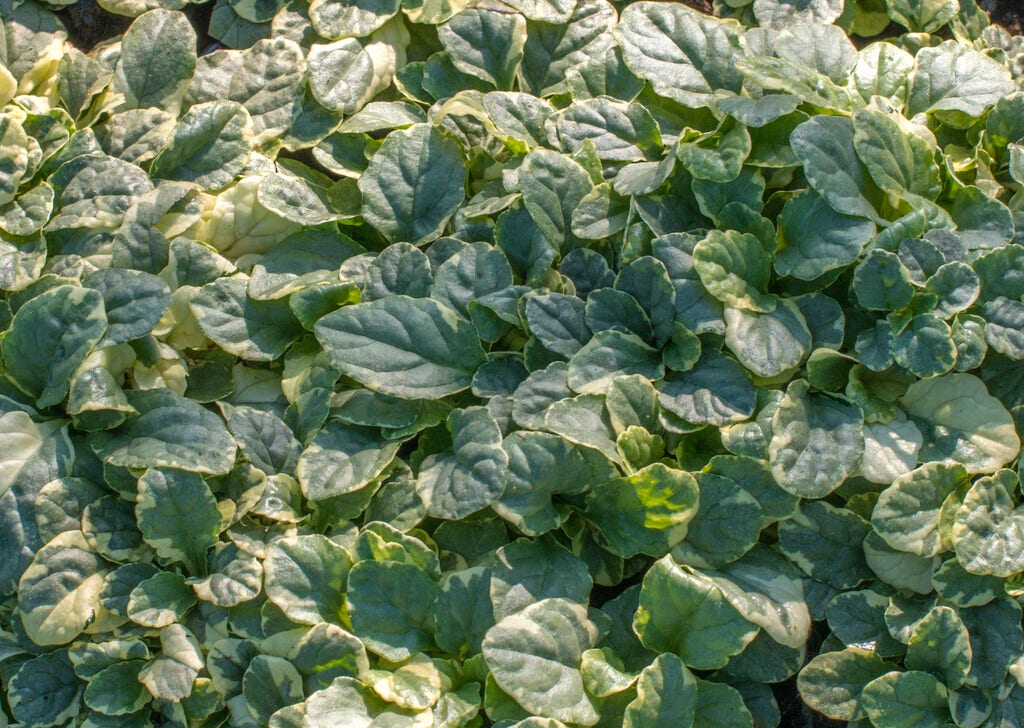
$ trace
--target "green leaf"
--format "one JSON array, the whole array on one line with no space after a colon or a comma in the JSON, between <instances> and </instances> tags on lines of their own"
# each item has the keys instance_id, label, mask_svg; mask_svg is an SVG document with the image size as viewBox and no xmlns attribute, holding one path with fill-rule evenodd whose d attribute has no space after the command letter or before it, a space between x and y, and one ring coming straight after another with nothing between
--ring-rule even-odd
<instances>
[{"instance_id":1,"label":"green leaf","mask_svg":"<svg viewBox=\"0 0 1024 728\"><path fill-rule=\"evenodd\" d=\"M221 527L221 519L214 497L205 481L197 473L175 470L149 469L139 478L136 512L139 527L146 541L164 559L184 562L192 575L199 576L206 574L206 553L215 543Z\"/></svg>"},{"instance_id":2,"label":"green leaf","mask_svg":"<svg viewBox=\"0 0 1024 728\"><path fill-rule=\"evenodd\" d=\"M960 3L956 0L925 0L921 2L908 2L908 0L891 0L887 5L888 12L890 17L913 32L934 33L957 16L960 10Z\"/></svg>"},{"instance_id":3,"label":"green leaf","mask_svg":"<svg viewBox=\"0 0 1024 728\"><path fill-rule=\"evenodd\" d=\"M939 170L934 161L934 151L925 140L904 130L896 120L883 112L864 109L853 113L853 142L857 155L867 168L872 178L879 188L892 195L901 196L907 193L934 201L941 190Z\"/></svg>"},{"instance_id":4,"label":"green leaf","mask_svg":"<svg viewBox=\"0 0 1024 728\"><path fill-rule=\"evenodd\" d=\"M810 349L812 340L806 321L798 306L794 302L782 299L775 309L767 313L752 312L741 309L727 308L725 312L726 329L725 342L741 364L758 377L767 378L778 376L798 366Z\"/></svg>"},{"instance_id":5,"label":"green leaf","mask_svg":"<svg viewBox=\"0 0 1024 728\"><path fill-rule=\"evenodd\" d=\"M188 306L203 333L228 353L250 361L271 361L282 356L287 348L301 334L301 325L286 302L281 300L257 301L247 295L247 279L241 276L225 276L205 285L192 298Z\"/></svg>"},{"instance_id":6,"label":"green leaf","mask_svg":"<svg viewBox=\"0 0 1024 728\"><path fill-rule=\"evenodd\" d=\"M656 557L662 556L673 546L686 537L688 524L698 513L698 483L689 473L654 463L627 477L615 478L593 488L587 498L587 515L607 541L609 549L623 558L628 558L641 553Z\"/></svg>"},{"instance_id":7,"label":"green leaf","mask_svg":"<svg viewBox=\"0 0 1024 728\"><path fill-rule=\"evenodd\" d=\"M350 37L327 44L312 44L308 56L309 88L313 98L321 107L335 114L351 114L358 111L371 99L390 84L399 63L404 61L407 37L399 22L395 21L384 25L363 41ZM343 34L350 29L344 27L338 30ZM326 32L334 34L334 28L327 28Z\"/></svg>"},{"instance_id":8,"label":"green leaf","mask_svg":"<svg viewBox=\"0 0 1024 728\"><path fill-rule=\"evenodd\" d=\"M233 179L246 165L252 145L252 131L249 113L241 104L231 101L214 101L192 106L176 124L170 141L152 162L151 171L154 177L181 180L198 184L207 189L221 188Z\"/></svg>"},{"instance_id":9,"label":"green leaf","mask_svg":"<svg viewBox=\"0 0 1024 728\"><path fill-rule=\"evenodd\" d=\"M947 692L939 681L928 673L911 670L905 672L893 671L877 678L864 686L861 696L861 705L868 718L876 725L882 724L896 728L907 728L922 726L938 728L946 723L948 715Z\"/></svg>"},{"instance_id":10,"label":"green leaf","mask_svg":"<svg viewBox=\"0 0 1024 728\"><path fill-rule=\"evenodd\" d=\"M846 266L856 261L865 245L869 242L876 232L876 226L869 220L836 212L822 196L810 188L787 201L778 219L780 249L774 260L774 268L779 275L790 276L801 280L812 281L832 270ZM811 218L817 223L812 226L805 224Z\"/></svg>"},{"instance_id":11,"label":"green leaf","mask_svg":"<svg viewBox=\"0 0 1024 728\"><path fill-rule=\"evenodd\" d=\"M173 468L205 474L227 474L234 465L237 446L220 418L197 403L166 389L143 391L129 391L125 393L129 403L140 415L129 419L116 430L96 438L94 446L98 455L109 465L133 468Z\"/></svg>"},{"instance_id":12,"label":"green leaf","mask_svg":"<svg viewBox=\"0 0 1024 728\"><path fill-rule=\"evenodd\" d=\"M901 406L921 430L925 438L920 459L929 461L949 458L963 464L969 473L992 473L1015 458L1020 449L1020 441L1014 429L1012 418L999 401L989 395L984 383L973 375L956 373L914 382L899 400Z\"/></svg>"},{"instance_id":13,"label":"green leaf","mask_svg":"<svg viewBox=\"0 0 1024 728\"><path fill-rule=\"evenodd\" d=\"M702 283L709 293L730 307L763 312L773 311L777 300L774 295L766 293L770 272L770 259L758 238L751 234L728 231L713 230L693 248L693 265Z\"/></svg>"},{"instance_id":14,"label":"green leaf","mask_svg":"<svg viewBox=\"0 0 1024 728\"><path fill-rule=\"evenodd\" d=\"M73 671L66 652L57 651L40 655L24 662L9 680L6 693L14 719L25 726L51 726L61 724L78 714L82 692L82 684Z\"/></svg>"},{"instance_id":15,"label":"green leaf","mask_svg":"<svg viewBox=\"0 0 1024 728\"><path fill-rule=\"evenodd\" d=\"M379 28L398 12L401 3L396 0L315 0L309 6L309 19L315 32L322 37L334 40L349 36L359 38L367 36Z\"/></svg>"},{"instance_id":16,"label":"green leaf","mask_svg":"<svg viewBox=\"0 0 1024 728\"><path fill-rule=\"evenodd\" d=\"M694 718L698 704L698 681L675 654L667 653L658 656L653 663L642 671L637 682L637 698L626 707L623 724L624 728L658 728L691 724Z\"/></svg>"},{"instance_id":17,"label":"green leaf","mask_svg":"<svg viewBox=\"0 0 1024 728\"><path fill-rule=\"evenodd\" d=\"M692 369L681 374L671 374L657 385L661 407L693 425L709 425L720 426L747 419L753 414L756 404L756 390L745 371L731 359L714 351L704 351Z\"/></svg>"},{"instance_id":18,"label":"green leaf","mask_svg":"<svg viewBox=\"0 0 1024 728\"><path fill-rule=\"evenodd\" d=\"M173 572L161 572L141 582L134 588L129 596L127 612L130 619L140 625L152 628L161 628L179 621L183 616L196 602L196 597L182 576Z\"/></svg>"},{"instance_id":19,"label":"green leaf","mask_svg":"<svg viewBox=\"0 0 1024 728\"><path fill-rule=\"evenodd\" d=\"M1020 546L1024 538L1024 508L1016 508L1011 493L1020 485L1014 472L1003 469L991 476L978 479L963 498L963 503L955 510L950 537L959 561L969 573L1007 577L1024 570L1024 555Z\"/></svg>"},{"instance_id":20,"label":"green leaf","mask_svg":"<svg viewBox=\"0 0 1024 728\"><path fill-rule=\"evenodd\" d=\"M497 684L529 712L537 715L584 725L594 725L600 717L585 692L579 669L584 652L594 646L597 640L597 629L587 617L586 610L580 605L561 599L545 599L503 619L488 631L482 645L483 658Z\"/></svg>"},{"instance_id":21,"label":"green leaf","mask_svg":"<svg viewBox=\"0 0 1024 728\"><path fill-rule=\"evenodd\" d=\"M135 659L115 663L101 670L90 679L84 694L85 704L93 710L105 715L116 716L126 715L140 711L152 700L152 696L138 678L147 661Z\"/></svg>"},{"instance_id":22,"label":"green leaf","mask_svg":"<svg viewBox=\"0 0 1024 728\"><path fill-rule=\"evenodd\" d=\"M355 492L366 486L379 477L392 462L401 445L401 441L390 442L383 440L376 429L351 425L338 420L331 420L313 438L297 460L296 475L305 497L313 501L321 501Z\"/></svg>"},{"instance_id":23,"label":"green leaf","mask_svg":"<svg viewBox=\"0 0 1024 728\"><path fill-rule=\"evenodd\" d=\"M286 706L301 702L304 698L302 677L292 663L280 657L269 655L259 655L251 661L244 674L242 684L243 692L250 711L261 724L267 722L275 712Z\"/></svg>"},{"instance_id":24,"label":"green leaf","mask_svg":"<svg viewBox=\"0 0 1024 728\"><path fill-rule=\"evenodd\" d=\"M864 716L861 700L864 686L892 669L892 664L884 661L869 650L856 647L848 647L841 651L821 653L810 661L801 671L798 677L798 688L802 698L814 709L835 720L851 721Z\"/></svg>"},{"instance_id":25,"label":"green leaf","mask_svg":"<svg viewBox=\"0 0 1024 728\"><path fill-rule=\"evenodd\" d=\"M101 345L125 343L150 333L170 306L171 300L170 290L165 282L156 276L140 271L112 269L98 269L83 277L83 284L102 293L108 326Z\"/></svg>"},{"instance_id":26,"label":"green leaf","mask_svg":"<svg viewBox=\"0 0 1024 728\"><path fill-rule=\"evenodd\" d=\"M647 2L628 4L615 31L626 65L641 78L651 83L656 93L691 108L710 106L716 90L740 91L741 79L733 64L742 54L738 34L733 26L682 5Z\"/></svg>"},{"instance_id":27,"label":"green leaf","mask_svg":"<svg viewBox=\"0 0 1024 728\"><path fill-rule=\"evenodd\" d=\"M431 125L417 124L407 129L392 132L373 156L367 169L358 179L363 201L362 214L365 219L391 241L405 241L415 244L423 244L439 237L448 221L465 198L465 184L466 170L461 149L453 138Z\"/></svg>"},{"instance_id":28,"label":"green leaf","mask_svg":"<svg viewBox=\"0 0 1024 728\"><path fill-rule=\"evenodd\" d=\"M415 299L399 295L376 301L344 307L321 318L315 325L316 336L327 352L333 365L343 373L375 391L406 398L439 398L469 388L473 372L484 360L474 328L445 305L431 299Z\"/></svg>"},{"instance_id":29,"label":"green leaf","mask_svg":"<svg viewBox=\"0 0 1024 728\"><path fill-rule=\"evenodd\" d=\"M967 678L970 669L972 653L967 630L954 609L942 605L932 610L916 625L907 647L906 663L907 669L929 672L940 678L949 689L955 689L961 686Z\"/></svg>"},{"instance_id":30,"label":"green leaf","mask_svg":"<svg viewBox=\"0 0 1024 728\"><path fill-rule=\"evenodd\" d=\"M369 650L391 661L402 661L415 653L431 649L433 645L431 623L433 619L433 606L440 593L440 588L426 573L416 566L394 562L361 561L351 568L348 578L347 604L354 632L359 635Z\"/></svg>"},{"instance_id":31,"label":"green leaf","mask_svg":"<svg viewBox=\"0 0 1024 728\"><path fill-rule=\"evenodd\" d=\"M804 501L795 516L780 523L778 528L779 546L782 552L801 569L812 577L827 582L838 589L850 588L871 577L864 555L863 542L870 532L870 527L864 519L849 510L833 506L824 501Z\"/></svg>"},{"instance_id":32,"label":"green leaf","mask_svg":"<svg viewBox=\"0 0 1024 728\"><path fill-rule=\"evenodd\" d=\"M532 604L548 599L566 600L580 604L586 604L593 582L585 564L551 537L544 537L536 540L520 539L504 546L497 552L491 574L490 597L495 619L500 620L522 611Z\"/></svg>"},{"instance_id":33,"label":"green leaf","mask_svg":"<svg viewBox=\"0 0 1024 728\"><path fill-rule=\"evenodd\" d=\"M820 498L835 490L859 465L864 450L863 415L857 405L829 397L823 394L811 393L806 382L798 380L790 384L772 419L772 434L769 450L773 476L783 489L800 497Z\"/></svg>"},{"instance_id":34,"label":"green leaf","mask_svg":"<svg viewBox=\"0 0 1024 728\"><path fill-rule=\"evenodd\" d=\"M570 153L576 153L588 139L593 142L597 156L602 160L619 162L642 161L650 154L661 149L662 145L660 131L652 115L642 105L615 101L606 97L575 102L554 116L554 128L563 147Z\"/></svg>"},{"instance_id":35,"label":"green leaf","mask_svg":"<svg viewBox=\"0 0 1024 728\"><path fill-rule=\"evenodd\" d=\"M196 67L196 33L185 14L158 8L142 14L134 21L122 39L121 54L114 73L113 89L123 94L127 108L159 107L176 113Z\"/></svg>"},{"instance_id":36,"label":"green leaf","mask_svg":"<svg viewBox=\"0 0 1024 728\"><path fill-rule=\"evenodd\" d=\"M645 575L633 626L645 647L658 651L675 653L689 667L696 669L712 669L723 666L732 655L739 653L757 635L758 627L746 620L726 599L714 582L674 562L671 556L666 556L654 564Z\"/></svg>"},{"instance_id":37,"label":"green leaf","mask_svg":"<svg viewBox=\"0 0 1024 728\"><path fill-rule=\"evenodd\" d=\"M986 110L1002 97L1012 92L1013 86L1008 69L993 59L969 47L949 40L934 47L924 48L915 56L915 66L910 75L907 100L907 110L909 114L955 111L974 118L981 116Z\"/></svg>"},{"instance_id":38,"label":"green leaf","mask_svg":"<svg viewBox=\"0 0 1024 728\"><path fill-rule=\"evenodd\" d=\"M593 187L589 174L580 164L569 157L546 149L534 149L524 159L520 174L523 204L541 233L556 250L560 250L573 240L571 230L572 214Z\"/></svg>"},{"instance_id":39,"label":"green leaf","mask_svg":"<svg viewBox=\"0 0 1024 728\"><path fill-rule=\"evenodd\" d=\"M502 445L509 457L509 476L501 499L492 505L498 514L515 525L529 535L539 535L559 526L565 516L552 504L552 496L561 493L571 494L585 491L593 483L610 479L614 474L613 465L599 453L588 448L579 447L556 435L544 432L516 431L506 436Z\"/></svg>"},{"instance_id":40,"label":"green leaf","mask_svg":"<svg viewBox=\"0 0 1024 728\"><path fill-rule=\"evenodd\" d=\"M527 35L525 18L519 14L485 7L471 7L459 13L438 29L438 38L457 69L490 82L497 88L503 90L511 89L522 57Z\"/></svg>"},{"instance_id":41,"label":"green leaf","mask_svg":"<svg viewBox=\"0 0 1024 728\"><path fill-rule=\"evenodd\" d=\"M278 540L269 547L264 562L266 595L276 605L292 620L300 624L337 623L342 613L346 579L352 566L351 558L346 550L318 533Z\"/></svg>"},{"instance_id":42,"label":"green leaf","mask_svg":"<svg viewBox=\"0 0 1024 728\"><path fill-rule=\"evenodd\" d=\"M835 210L843 214L882 222L877 213L873 201L875 196L874 187L867 169L857 156L854 144L855 133L853 124L849 118L823 115L814 117L796 127L791 136L792 149L802 164L810 186Z\"/></svg>"},{"instance_id":43,"label":"green leaf","mask_svg":"<svg viewBox=\"0 0 1024 728\"><path fill-rule=\"evenodd\" d=\"M452 436L452 453L427 457L422 464L416 484L416 489L429 515L452 520L461 519L492 504L503 494L508 476L509 457L501 446L502 435L497 423L485 407L470 407L455 410L449 415L447 424Z\"/></svg>"},{"instance_id":44,"label":"green leaf","mask_svg":"<svg viewBox=\"0 0 1024 728\"><path fill-rule=\"evenodd\" d=\"M205 667L200 644L193 633L179 623L163 628L159 634L162 653L155 659L146 664L140 672L138 679L148 688L153 697L176 702L190 695L199 672Z\"/></svg>"},{"instance_id":45,"label":"green leaf","mask_svg":"<svg viewBox=\"0 0 1024 728\"><path fill-rule=\"evenodd\" d=\"M915 470L899 476L885 489L880 493L871 515L872 526L894 548L927 557L940 553L944 548L939 530L940 513L946 498L967 482L967 472L962 466L939 462L930 462Z\"/></svg>"},{"instance_id":46,"label":"green leaf","mask_svg":"<svg viewBox=\"0 0 1024 728\"><path fill-rule=\"evenodd\" d=\"M615 8L604 0L579 0L572 8L562 0L516 0L527 17L544 13L545 17L534 17L530 19L544 22L527 22L527 36L520 76L524 89L538 96L544 97L567 91L567 70L583 64L614 46L614 39L610 33L617 21ZM551 21L553 15L572 12L567 20Z\"/></svg>"},{"instance_id":47,"label":"green leaf","mask_svg":"<svg viewBox=\"0 0 1024 728\"><path fill-rule=\"evenodd\" d=\"M572 390L584 394L605 394L615 377L629 375L639 375L651 380L658 380L664 375L664 368L660 351L649 346L634 334L613 330L599 331L569 360L567 375L567 383Z\"/></svg>"},{"instance_id":48,"label":"green leaf","mask_svg":"<svg viewBox=\"0 0 1024 728\"><path fill-rule=\"evenodd\" d=\"M707 473L697 473L695 477L699 486L700 507L696 515L689 524L685 540L672 551L677 561L703 566L718 567L742 557L757 541L762 525L762 510L756 499L731 479Z\"/></svg>"},{"instance_id":49,"label":"green leaf","mask_svg":"<svg viewBox=\"0 0 1024 728\"><path fill-rule=\"evenodd\" d=\"M66 644L76 638L102 610L98 597L107 571L106 564L88 545L80 531L69 531L59 535L37 551L31 563L22 575L18 587L18 608L25 632L32 641L41 646Z\"/></svg>"},{"instance_id":50,"label":"green leaf","mask_svg":"<svg viewBox=\"0 0 1024 728\"><path fill-rule=\"evenodd\" d=\"M67 396L70 378L106 333L107 324L102 295L93 289L69 286L56 286L34 297L18 310L2 342L2 352L7 375L17 386L37 400L39 408L50 407L59 403Z\"/></svg>"},{"instance_id":51,"label":"green leaf","mask_svg":"<svg viewBox=\"0 0 1024 728\"><path fill-rule=\"evenodd\" d=\"M823 24L828 24L840 17L843 9L843 3L838 0L810 0L810 2L793 2L789 0L754 0L753 10L755 16L760 24L773 28L781 28L794 23L805 22Z\"/></svg>"}]
</instances>

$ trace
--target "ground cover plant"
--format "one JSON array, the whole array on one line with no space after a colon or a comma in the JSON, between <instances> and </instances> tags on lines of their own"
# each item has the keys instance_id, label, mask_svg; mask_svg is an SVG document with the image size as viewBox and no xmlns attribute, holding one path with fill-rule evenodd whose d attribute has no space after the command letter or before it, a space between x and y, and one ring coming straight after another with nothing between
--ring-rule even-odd
<instances>
[{"instance_id":1,"label":"ground cover plant","mask_svg":"<svg viewBox=\"0 0 1024 728\"><path fill-rule=\"evenodd\" d=\"M206 32L219 43L197 55L197 35L183 0L103 0L101 6L130 19L126 32L87 51L68 44L54 3L3 1L0 70L0 726L554 727L735 728L781 723L773 686L793 681L810 710L853 726L1024 726L1024 514L1019 456L1024 404L1024 40L992 25L972 0L724 0L710 17L679 3L593 0L217 0Z\"/></svg>"}]
</instances>

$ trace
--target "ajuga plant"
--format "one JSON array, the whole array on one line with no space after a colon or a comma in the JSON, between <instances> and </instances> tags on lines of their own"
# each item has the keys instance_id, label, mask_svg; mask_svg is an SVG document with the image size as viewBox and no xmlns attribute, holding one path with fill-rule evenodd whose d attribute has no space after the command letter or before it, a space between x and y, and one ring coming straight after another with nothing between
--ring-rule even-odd
<instances>
[{"instance_id":1,"label":"ajuga plant","mask_svg":"<svg viewBox=\"0 0 1024 728\"><path fill-rule=\"evenodd\" d=\"M1024 403L1024 41L989 23L973 0L715 0L713 16L677 3L573 0L217 0L206 28L183 0L99 0L104 9L132 18L126 32L87 50L68 43L59 2L4 0L0 62L0 726L314 728L775 727L781 720L772 685L794 682L808 709L861 728L1009 728L1024 725L1024 523L1019 455Z\"/></svg>"}]
</instances>

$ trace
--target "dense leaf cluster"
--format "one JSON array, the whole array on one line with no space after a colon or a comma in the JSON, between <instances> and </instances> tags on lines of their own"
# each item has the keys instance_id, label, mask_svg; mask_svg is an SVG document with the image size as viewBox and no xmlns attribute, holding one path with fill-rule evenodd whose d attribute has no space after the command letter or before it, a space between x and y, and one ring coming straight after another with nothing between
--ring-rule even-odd
<instances>
[{"instance_id":1,"label":"dense leaf cluster","mask_svg":"<svg viewBox=\"0 0 1024 728\"><path fill-rule=\"evenodd\" d=\"M216 0L209 32L226 46L199 56L184 0L101 0L102 7L135 18L126 33L86 53L70 46L52 4L0 2L0 645L0 726L321 728L777 726L780 714L769 685L794 677L810 707L853 726L1000 728L1024 725L1024 516L1019 455L1024 403L1024 40L991 26L972 0L715 0L716 18L675 3L589 0ZM832 630L819 651L806 654L813 621Z\"/></svg>"}]
</instances>

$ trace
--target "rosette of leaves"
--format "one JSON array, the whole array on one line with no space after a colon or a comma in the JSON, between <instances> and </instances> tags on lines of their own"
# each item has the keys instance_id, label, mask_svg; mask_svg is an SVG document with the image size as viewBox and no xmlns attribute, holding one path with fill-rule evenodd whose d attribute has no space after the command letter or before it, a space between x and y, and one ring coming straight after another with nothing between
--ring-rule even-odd
<instances>
[{"instance_id":1,"label":"rosette of leaves","mask_svg":"<svg viewBox=\"0 0 1024 728\"><path fill-rule=\"evenodd\" d=\"M56 3L12 2L0 8L0 452L0 723L30 726L548 726L778 726L773 686L794 676L805 703L829 717L862 726L1011 726L1024 721L1020 437L1024 416L1024 126L1020 39L991 26L972 0L857 2L716 2L714 17L675 3L592 0L430 3L217 1L208 28L193 29L182 3L108 1L103 7L134 19L126 32L87 52L68 44ZM197 55L197 29L223 46ZM813 622L829 636L808 654Z\"/></svg>"}]
</instances>

